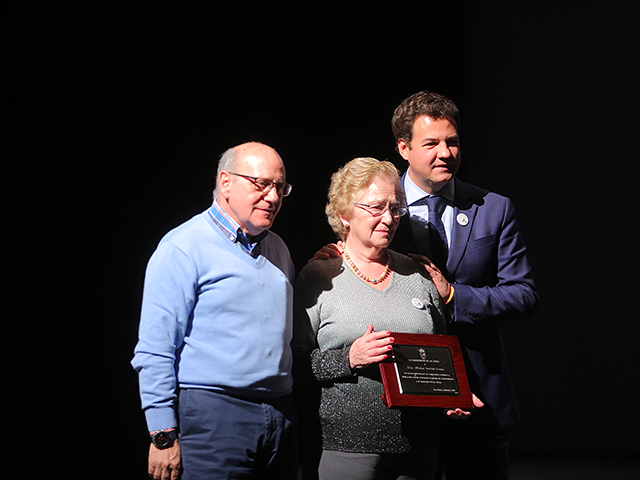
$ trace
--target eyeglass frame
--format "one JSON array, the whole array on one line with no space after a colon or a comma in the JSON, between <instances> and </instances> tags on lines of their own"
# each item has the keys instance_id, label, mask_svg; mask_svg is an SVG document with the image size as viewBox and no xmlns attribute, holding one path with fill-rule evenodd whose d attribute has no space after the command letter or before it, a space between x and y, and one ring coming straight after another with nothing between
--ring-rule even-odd
<instances>
[{"instance_id":1,"label":"eyeglass frame","mask_svg":"<svg viewBox=\"0 0 640 480\"><path fill-rule=\"evenodd\" d=\"M381 207L381 205L373 205L355 202L351 204L361 207L369 213L374 217L381 217L388 210L392 218L397 219L407 214L408 212L408 207L404 206L389 206L385 207L382 211L377 213L370 210L372 208L377 207ZM393 214L392 209L400 210L397 214Z\"/></svg>"},{"instance_id":2,"label":"eyeglass frame","mask_svg":"<svg viewBox=\"0 0 640 480\"><path fill-rule=\"evenodd\" d=\"M241 174L229 171L226 173L244 178L252 182L255 187L264 194L266 195L272 190L275 185L276 191L279 196L286 197L290 194L293 187L294 186L288 183L276 182L268 179ZM258 182L269 182L269 185L261 186ZM280 194L280 188L283 191Z\"/></svg>"}]
</instances>

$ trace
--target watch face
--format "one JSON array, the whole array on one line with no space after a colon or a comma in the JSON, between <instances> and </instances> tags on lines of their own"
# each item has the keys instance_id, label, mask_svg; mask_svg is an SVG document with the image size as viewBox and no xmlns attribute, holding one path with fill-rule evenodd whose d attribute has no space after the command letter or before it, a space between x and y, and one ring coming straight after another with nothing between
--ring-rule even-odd
<instances>
[{"instance_id":1,"label":"watch face","mask_svg":"<svg viewBox=\"0 0 640 480\"><path fill-rule=\"evenodd\" d=\"M153 437L153 442L156 447L160 448L164 448L168 446L171 442L171 437L169 433L161 431L156 433Z\"/></svg>"}]
</instances>

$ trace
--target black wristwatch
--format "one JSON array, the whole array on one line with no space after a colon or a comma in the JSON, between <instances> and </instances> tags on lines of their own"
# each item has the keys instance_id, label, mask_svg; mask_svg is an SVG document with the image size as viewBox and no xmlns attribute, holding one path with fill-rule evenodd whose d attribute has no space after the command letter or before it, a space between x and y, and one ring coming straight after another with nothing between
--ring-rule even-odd
<instances>
[{"instance_id":1,"label":"black wristwatch","mask_svg":"<svg viewBox=\"0 0 640 480\"><path fill-rule=\"evenodd\" d=\"M159 449L163 449L171 447L178 436L176 429L171 429L169 430L163 430L155 432L151 434L151 440L154 445Z\"/></svg>"}]
</instances>

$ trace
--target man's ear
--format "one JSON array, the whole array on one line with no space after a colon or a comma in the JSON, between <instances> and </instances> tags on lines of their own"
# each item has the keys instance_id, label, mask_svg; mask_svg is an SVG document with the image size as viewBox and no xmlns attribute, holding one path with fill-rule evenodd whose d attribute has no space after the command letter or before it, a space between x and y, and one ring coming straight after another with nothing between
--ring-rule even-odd
<instances>
[{"instance_id":1,"label":"man's ear","mask_svg":"<svg viewBox=\"0 0 640 480\"><path fill-rule=\"evenodd\" d=\"M221 171L219 175L218 182L220 194L225 200L228 200L230 193L230 186L232 181L231 176L227 171Z\"/></svg>"},{"instance_id":2,"label":"man's ear","mask_svg":"<svg viewBox=\"0 0 640 480\"><path fill-rule=\"evenodd\" d=\"M407 144L405 140L401 138L399 138L397 144L397 148L400 155L406 160L408 160L408 152L410 149L409 144Z\"/></svg>"}]
</instances>

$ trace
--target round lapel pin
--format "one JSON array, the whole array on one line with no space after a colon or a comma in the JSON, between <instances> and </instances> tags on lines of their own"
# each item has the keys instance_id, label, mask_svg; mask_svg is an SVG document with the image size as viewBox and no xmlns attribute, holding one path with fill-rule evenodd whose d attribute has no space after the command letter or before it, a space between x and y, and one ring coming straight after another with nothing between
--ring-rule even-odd
<instances>
[{"instance_id":1,"label":"round lapel pin","mask_svg":"<svg viewBox=\"0 0 640 480\"><path fill-rule=\"evenodd\" d=\"M456 219L459 225L464 226L468 225L469 221L469 220L466 214L462 213L461 213L457 215Z\"/></svg>"},{"instance_id":2,"label":"round lapel pin","mask_svg":"<svg viewBox=\"0 0 640 480\"><path fill-rule=\"evenodd\" d=\"M422 309L424 308L424 304L423 303L420 299L416 298L413 298L412 301L413 306L418 309Z\"/></svg>"}]
</instances>

